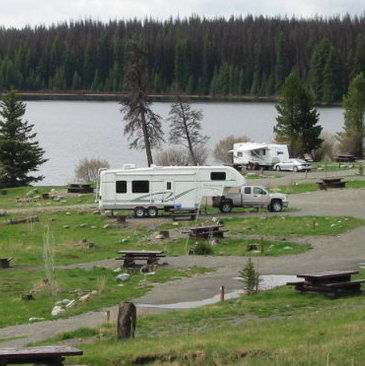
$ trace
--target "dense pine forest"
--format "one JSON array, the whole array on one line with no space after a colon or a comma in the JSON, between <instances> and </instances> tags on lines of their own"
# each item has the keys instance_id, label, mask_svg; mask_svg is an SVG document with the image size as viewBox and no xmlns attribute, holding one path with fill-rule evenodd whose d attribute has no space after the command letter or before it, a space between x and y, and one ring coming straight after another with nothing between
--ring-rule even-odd
<instances>
[{"instance_id":1,"label":"dense pine forest","mask_svg":"<svg viewBox=\"0 0 365 366\"><path fill-rule=\"evenodd\" d=\"M209 19L194 17L187 19L171 19L167 21L145 20L113 21L106 23L89 20L67 23L46 27L15 29L0 28L0 86L3 91L13 87L22 91L51 91L58 90L114 92L123 91L123 81L126 44L132 38L138 37L144 41L148 54L149 93L164 94L178 90L182 93L219 96L272 96L278 94L287 75L294 69L313 91L317 102L330 103L341 101L351 79L360 72L365 70L365 17L346 17L305 19L287 18L248 17L240 17Z\"/></svg>"}]
</instances>

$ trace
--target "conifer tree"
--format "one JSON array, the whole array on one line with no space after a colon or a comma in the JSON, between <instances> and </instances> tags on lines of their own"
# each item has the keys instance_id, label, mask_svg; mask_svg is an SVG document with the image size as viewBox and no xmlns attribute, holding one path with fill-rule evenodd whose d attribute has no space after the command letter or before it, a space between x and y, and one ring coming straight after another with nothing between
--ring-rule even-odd
<instances>
[{"instance_id":1,"label":"conifer tree","mask_svg":"<svg viewBox=\"0 0 365 366\"><path fill-rule=\"evenodd\" d=\"M29 176L30 173L38 171L38 166L47 161L44 157L44 151L35 140L36 134L32 130L34 125L29 125L27 121L22 120L26 110L26 106L24 102L20 100L20 97L15 90L12 90L5 95L0 103L0 162L3 168L3 173L0 179L0 185L7 187L12 187L28 185L33 182L41 181L44 176Z\"/></svg>"},{"instance_id":2,"label":"conifer tree","mask_svg":"<svg viewBox=\"0 0 365 366\"><path fill-rule=\"evenodd\" d=\"M277 123L274 129L276 136L276 141L287 143L290 156L294 157L301 156L307 153L312 154L314 150L318 148L322 141L319 137L323 128L318 124L319 115L313 103L313 99L312 95L295 74L291 73L286 79L281 92L281 98L276 106L279 115L276 119Z\"/></svg>"},{"instance_id":3,"label":"conifer tree","mask_svg":"<svg viewBox=\"0 0 365 366\"><path fill-rule=\"evenodd\" d=\"M151 102L148 97L147 92L147 54L140 40L131 40L128 46L127 63L125 74L125 84L126 88L129 92L127 96L121 103L122 107L121 110L124 115L124 119L126 123L123 133L134 140L130 144L130 148L143 149L146 151L147 162L148 166L153 165L152 148L159 146L163 139L163 132L161 126L161 117L153 112L151 108Z\"/></svg>"},{"instance_id":4,"label":"conifer tree","mask_svg":"<svg viewBox=\"0 0 365 366\"><path fill-rule=\"evenodd\" d=\"M355 77L351 82L347 94L345 95L343 104L345 109L344 116L345 119L344 124L344 130L340 135L342 145L342 149L354 154L361 159L364 155L363 146L363 142L365 135L365 123L364 125L365 117L365 73L363 72Z\"/></svg>"},{"instance_id":5,"label":"conifer tree","mask_svg":"<svg viewBox=\"0 0 365 366\"><path fill-rule=\"evenodd\" d=\"M206 143L209 138L208 136L202 136L200 132L201 128L200 122L203 117L202 111L192 109L190 104L182 101L180 97L177 97L177 101L171 105L171 109L169 113L170 128L170 134L169 138L170 142L177 144L182 144L186 146L189 152L191 160L194 165L198 164L199 160L196 154L196 151L198 147Z\"/></svg>"}]
</instances>

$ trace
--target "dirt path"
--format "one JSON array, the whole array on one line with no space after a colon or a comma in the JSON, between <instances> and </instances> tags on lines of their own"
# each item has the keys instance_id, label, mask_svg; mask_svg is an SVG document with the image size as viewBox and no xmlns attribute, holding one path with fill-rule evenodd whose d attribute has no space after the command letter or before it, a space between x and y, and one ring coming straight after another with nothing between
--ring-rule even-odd
<instances>
[{"instance_id":1,"label":"dirt path","mask_svg":"<svg viewBox=\"0 0 365 366\"><path fill-rule=\"evenodd\" d=\"M309 272L336 269L353 269L365 262L365 225L345 234L334 236L319 236L296 238L294 240L311 243L314 249L303 254L278 257L265 257L255 258L255 263L259 272L263 274L295 274L299 272ZM227 292L235 291L241 285L234 279L245 264L245 257L218 257L182 256L166 258L169 268L181 268L194 265L215 268L215 271L193 278L186 278L170 283L158 284L147 294L134 300L137 305L146 304L173 304L185 301L196 301L210 298L218 293L220 286L224 285ZM341 215L352 216L365 219L365 209L362 204L365 200L365 189L320 191L290 196L290 206L299 208L299 212L291 212L290 215L324 215L332 216ZM57 334L83 327L90 327L99 325L105 322L105 310L111 310L113 322L116 314L116 305L109 309L93 312L55 321L49 321L13 326L0 329L0 340L18 337L22 338L1 342L1 347L19 346L49 338ZM160 311L164 310L153 308L149 308L139 306L139 314ZM119 263L112 260L99 263L109 267L117 267Z\"/></svg>"}]
</instances>

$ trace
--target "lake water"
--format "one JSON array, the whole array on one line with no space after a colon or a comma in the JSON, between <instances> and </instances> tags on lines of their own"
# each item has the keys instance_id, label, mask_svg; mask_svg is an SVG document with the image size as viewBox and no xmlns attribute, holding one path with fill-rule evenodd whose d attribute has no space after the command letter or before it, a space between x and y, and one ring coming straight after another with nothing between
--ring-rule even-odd
<instances>
[{"instance_id":1,"label":"lake water","mask_svg":"<svg viewBox=\"0 0 365 366\"><path fill-rule=\"evenodd\" d=\"M137 166L146 166L145 151L130 150L128 141L123 134L124 123L118 102L62 101L28 101L25 118L29 123L34 124L34 130L37 134L37 139L42 147L46 152L46 157L50 160L40 167L40 173L46 177L40 184L45 185L63 185L73 182L75 176L74 171L80 160L87 158L95 158L107 160L112 168L122 167L126 163L133 163ZM204 118L201 123L203 134L211 136L206 148L212 150L217 142L230 135L240 136L244 135L257 142L270 142L273 138L273 128L276 123L277 112L274 103L238 102L209 102L205 103L194 103L193 107L203 111ZM324 130L332 133L339 132L343 125L343 109L338 106L328 108L319 108L320 122ZM160 103L153 103L152 109L166 120L170 107L170 103ZM168 122L163 122L164 131L168 133ZM211 157L209 162L214 163Z\"/></svg>"}]
</instances>

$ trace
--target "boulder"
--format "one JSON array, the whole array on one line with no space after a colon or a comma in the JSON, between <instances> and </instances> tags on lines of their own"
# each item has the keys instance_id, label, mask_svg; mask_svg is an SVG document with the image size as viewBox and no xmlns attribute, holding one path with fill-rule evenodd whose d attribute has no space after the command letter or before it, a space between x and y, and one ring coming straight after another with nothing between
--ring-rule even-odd
<instances>
[{"instance_id":1,"label":"boulder","mask_svg":"<svg viewBox=\"0 0 365 366\"><path fill-rule=\"evenodd\" d=\"M121 273L123 274L119 274L116 278L116 281L119 282L125 282L129 280L130 279L130 275L127 273Z\"/></svg>"}]
</instances>

